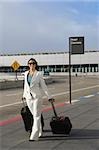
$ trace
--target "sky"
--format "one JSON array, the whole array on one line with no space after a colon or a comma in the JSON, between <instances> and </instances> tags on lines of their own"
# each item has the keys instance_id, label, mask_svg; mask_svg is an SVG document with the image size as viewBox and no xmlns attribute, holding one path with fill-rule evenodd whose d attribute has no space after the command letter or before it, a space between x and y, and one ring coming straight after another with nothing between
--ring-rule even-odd
<instances>
[{"instance_id":1,"label":"sky","mask_svg":"<svg viewBox=\"0 0 99 150\"><path fill-rule=\"evenodd\" d=\"M78 36L84 36L85 40L85 51L94 50L99 50L99 8L98 10L99 5L99 1L97 0L42 0L0 0L0 54L11 54L22 53L45 52L58 52L60 51L65 52L69 51L69 37Z\"/></svg>"}]
</instances>

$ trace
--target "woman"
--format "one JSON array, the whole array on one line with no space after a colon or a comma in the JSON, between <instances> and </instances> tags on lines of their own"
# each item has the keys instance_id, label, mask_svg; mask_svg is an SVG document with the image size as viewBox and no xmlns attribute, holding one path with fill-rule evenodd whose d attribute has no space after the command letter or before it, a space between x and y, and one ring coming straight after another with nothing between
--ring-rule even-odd
<instances>
[{"instance_id":1,"label":"woman","mask_svg":"<svg viewBox=\"0 0 99 150\"><path fill-rule=\"evenodd\" d=\"M33 125L32 130L29 141L33 141L38 140L41 135L42 135L41 118L42 101L42 93L41 95L42 88L44 92L47 96L49 101L54 101L54 100L49 93L46 85L41 72L38 71L38 65L36 60L32 58L28 61L29 70L25 72L24 90L23 94L23 98L25 98L28 106L30 110L33 115L34 122Z\"/></svg>"}]
</instances>

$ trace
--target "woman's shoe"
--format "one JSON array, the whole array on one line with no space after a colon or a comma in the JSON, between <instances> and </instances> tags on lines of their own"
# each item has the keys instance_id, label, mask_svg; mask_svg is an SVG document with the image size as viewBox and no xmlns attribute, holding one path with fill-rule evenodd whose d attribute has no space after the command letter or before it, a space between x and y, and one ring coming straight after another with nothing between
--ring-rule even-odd
<instances>
[{"instance_id":1,"label":"woman's shoe","mask_svg":"<svg viewBox=\"0 0 99 150\"><path fill-rule=\"evenodd\" d=\"M39 136L39 138L43 136L43 133L40 133Z\"/></svg>"},{"instance_id":2,"label":"woman's shoe","mask_svg":"<svg viewBox=\"0 0 99 150\"><path fill-rule=\"evenodd\" d=\"M36 139L32 140L34 139L29 139L29 141L38 141L40 139Z\"/></svg>"},{"instance_id":3,"label":"woman's shoe","mask_svg":"<svg viewBox=\"0 0 99 150\"><path fill-rule=\"evenodd\" d=\"M30 143L31 142L36 141L34 140L30 140L29 138Z\"/></svg>"}]
</instances>

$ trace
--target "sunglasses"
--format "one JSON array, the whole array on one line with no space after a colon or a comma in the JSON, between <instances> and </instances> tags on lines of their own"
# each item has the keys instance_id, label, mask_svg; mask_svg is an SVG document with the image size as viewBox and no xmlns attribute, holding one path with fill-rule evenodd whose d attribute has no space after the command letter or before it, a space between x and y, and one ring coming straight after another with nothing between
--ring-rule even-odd
<instances>
[{"instance_id":1,"label":"sunglasses","mask_svg":"<svg viewBox=\"0 0 99 150\"><path fill-rule=\"evenodd\" d=\"M31 62L27 64L29 64L29 65L33 64L34 66L35 62Z\"/></svg>"}]
</instances>

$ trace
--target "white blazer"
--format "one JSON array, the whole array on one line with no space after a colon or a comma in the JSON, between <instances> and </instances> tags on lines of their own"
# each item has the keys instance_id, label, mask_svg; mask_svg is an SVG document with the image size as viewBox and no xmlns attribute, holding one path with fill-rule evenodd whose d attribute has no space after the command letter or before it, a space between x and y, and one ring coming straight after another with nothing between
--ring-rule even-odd
<instances>
[{"instance_id":1,"label":"white blazer","mask_svg":"<svg viewBox=\"0 0 99 150\"><path fill-rule=\"evenodd\" d=\"M44 80L43 77L42 73L38 71L35 71L35 72L31 80L30 87L27 80L27 76L29 71L27 71L23 74L25 75L24 82L24 87L23 98L24 96L27 100L30 99L41 99L43 95L42 93L42 89L46 95L47 95L48 99L52 98L52 97L49 92L46 85Z\"/></svg>"}]
</instances>

